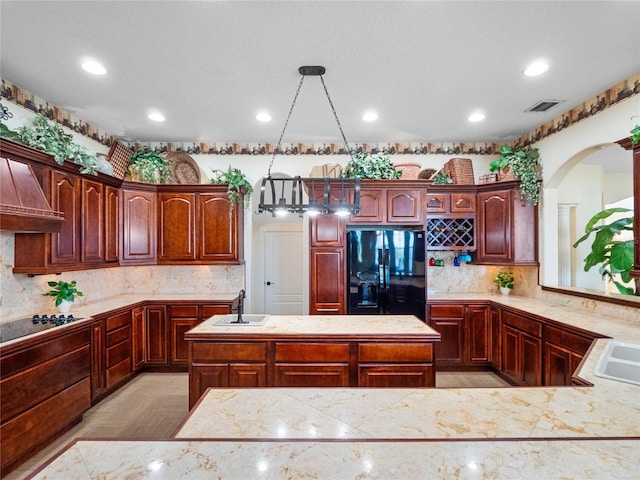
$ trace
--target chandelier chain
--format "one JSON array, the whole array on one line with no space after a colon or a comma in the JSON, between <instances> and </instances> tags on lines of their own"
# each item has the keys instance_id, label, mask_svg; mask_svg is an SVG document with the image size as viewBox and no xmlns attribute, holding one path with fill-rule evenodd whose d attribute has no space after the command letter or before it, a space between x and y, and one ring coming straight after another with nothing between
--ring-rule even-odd
<instances>
[{"instance_id":1,"label":"chandelier chain","mask_svg":"<svg viewBox=\"0 0 640 480\"><path fill-rule=\"evenodd\" d=\"M274 161L277 154L280 150L281 146L281 142L288 125L289 120L292 114L294 108L305 77L302 75L297 89L291 106L286 119L276 147L273 152L273 154L269 165L268 172L268 177L271 177L271 169Z\"/></svg>"},{"instance_id":2,"label":"chandelier chain","mask_svg":"<svg viewBox=\"0 0 640 480\"><path fill-rule=\"evenodd\" d=\"M322 75L320 75L320 79L322 83L325 92L331 108L337 123L339 129L347 150L350 156L353 156L352 150L348 143L337 114L336 110L334 106Z\"/></svg>"}]
</instances>

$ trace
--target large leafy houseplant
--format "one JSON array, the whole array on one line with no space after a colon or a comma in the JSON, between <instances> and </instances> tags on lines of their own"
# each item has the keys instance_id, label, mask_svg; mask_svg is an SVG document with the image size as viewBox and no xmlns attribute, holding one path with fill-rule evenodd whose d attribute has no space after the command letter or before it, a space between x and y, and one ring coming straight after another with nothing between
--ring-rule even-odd
<instances>
[{"instance_id":1,"label":"large leafy houseplant","mask_svg":"<svg viewBox=\"0 0 640 480\"><path fill-rule=\"evenodd\" d=\"M520 190L521 198L531 205L537 205L539 200L540 186L538 175L538 168L540 156L538 149L529 146L525 148L518 148L503 144L500 148L500 153L499 157L491 162L489 166L491 172L497 172L506 170L508 168L515 179L520 180Z\"/></svg>"},{"instance_id":2,"label":"large leafy houseplant","mask_svg":"<svg viewBox=\"0 0 640 480\"><path fill-rule=\"evenodd\" d=\"M37 114L32 121L31 127L26 125L19 128L14 132L10 131L6 126L2 130L3 136L16 140L26 145L53 155L54 159L59 164L63 164L64 160L69 160L81 166L81 173L96 175L97 158L84 147L72 141L73 136L64 132L64 131L59 125L49 122L42 114Z\"/></svg>"},{"instance_id":3,"label":"large leafy houseplant","mask_svg":"<svg viewBox=\"0 0 640 480\"><path fill-rule=\"evenodd\" d=\"M351 177L357 177L367 179L397 179L401 177L402 172L396 169L394 165L390 161L389 157L381 153L372 154L370 153L363 152L354 154L340 175L344 178Z\"/></svg>"},{"instance_id":4,"label":"large leafy houseplant","mask_svg":"<svg viewBox=\"0 0 640 480\"><path fill-rule=\"evenodd\" d=\"M245 209L249 207L251 202L251 195L253 192L253 188L247 179L244 173L239 169L230 167L225 171L218 169L212 169L213 177L209 182L213 184L227 184L227 195L231 203L230 208L230 215L232 211L234 203L242 204L244 196Z\"/></svg>"},{"instance_id":5,"label":"large leafy houseplant","mask_svg":"<svg viewBox=\"0 0 640 480\"><path fill-rule=\"evenodd\" d=\"M142 182L151 184L162 183L168 183L170 177L169 160L154 151L143 149L137 149L129 158L129 165L127 168L128 173L132 173L131 170L135 170Z\"/></svg>"},{"instance_id":6,"label":"large leafy houseplant","mask_svg":"<svg viewBox=\"0 0 640 480\"><path fill-rule=\"evenodd\" d=\"M615 220L608 224L596 225L601 221L616 213L633 212L626 208L613 208L603 210L591 218L585 227L585 234L573 244L574 249L592 234L596 234L591 247L591 251L584 260L584 272L588 271L593 267L600 264L599 273L610 280L622 295L634 295L634 289L623 285L632 281L630 272L633 267L634 255L634 240L614 240L614 236L624 231L633 231L633 215ZM640 295L640 279L635 278L635 295Z\"/></svg>"}]
</instances>

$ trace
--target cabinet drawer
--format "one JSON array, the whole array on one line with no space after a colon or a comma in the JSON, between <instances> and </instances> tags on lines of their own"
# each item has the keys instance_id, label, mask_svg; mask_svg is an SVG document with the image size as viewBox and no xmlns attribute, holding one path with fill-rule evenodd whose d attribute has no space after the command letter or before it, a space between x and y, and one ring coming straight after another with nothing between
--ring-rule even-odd
<instances>
[{"instance_id":1,"label":"cabinet drawer","mask_svg":"<svg viewBox=\"0 0 640 480\"><path fill-rule=\"evenodd\" d=\"M106 378L107 388L108 388L129 376L131 372L131 365L129 360L125 359L111 367L107 369L106 374Z\"/></svg>"},{"instance_id":2,"label":"cabinet drawer","mask_svg":"<svg viewBox=\"0 0 640 480\"><path fill-rule=\"evenodd\" d=\"M231 305L225 304L221 304L219 305L204 305L202 308L202 318L205 319L215 315L231 313Z\"/></svg>"},{"instance_id":3,"label":"cabinet drawer","mask_svg":"<svg viewBox=\"0 0 640 480\"><path fill-rule=\"evenodd\" d=\"M539 338L542 337L542 325L540 322L518 315L505 311L503 311L502 316L503 323L510 325L520 330Z\"/></svg>"},{"instance_id":4,"label":"cabinet drawer","mask_svg":"<svg viewBox=\"0 0 640 480\"><path fill-rule=\"evenodd\" d=\"M130 323L130 312L125 312L120 314L108 317L106 321L106 328L108 332L116 329L126 325Z\"/></svg>"},{"instance_id":5,"label":"cabinet drawer","mask_svg":"<svg viewBox=\"0 0 640 480\"><path fill-rule=\"evenodd\" d=\"M195 363L204 363L233 361L252 362L266 362L266 343L201 343L193 342L192 361Z\"/></svg>"},{"instance_id":6,"label":"cabinet drawer","mask_svg":"<svg viewBox=\"0 0 640 480\"><path fill-rule=\"evenodd\" d=\"M106 342L106 346L110 347L129 339L131 336L131 329L130 325L126 325L128 326L112 331L107 334Z\"/></svg>"},{"instance_id":7,"label":"cabinet drawer","mask_svg":"<svg viewBox=\"0 0 640 480\"><path fill-rule=\"evenodd\" d=\"M349 387L349 366L344 364L328 363L311 364L307 363L302 364L290 363L284 364L276 364L274 370L275 376L274 383L276 387Z\"/></svg>"},{"instance_id":8,"label":"cabinet drawer","mask_svg":"<svg viewBox=\"0 0 640 480\"><path fill-rule=\"evenodd\" d=\"M431 305L430 308L431 317L443 317L460 318L464 317L464 306L460 305Z\"/></svg>"},{"instance_id":9,"label":"cabinet drawer","mask_svg":"<svg viewBox=\"0 0 640 480\"><path fill-rule=\"evenodd\" d=\"M275 362L345 362L349 361L349 344L296 343L276 343L275 348Z\"/></svg>"},{"instance_id":10,"label":"cabinet drawer","mask_svg":"<svg viewBox=\"0 0 640 480\"><path fill-rule=\"evenodd\" d=\"M594 339L585 337L557 328L549 326L545 326L545 341L564 347L581 355L587 352L593 340Z\"/></svg>"},{"instance_id":11,"label":"cabinet drawer","mask_svg":"<svg viewBox=\"0 0 640 480\"><path fill-rule=\"evenodd\" d=\"M171 305L171 317L185 317L187 318L192 317L198 317L198 305Z\"/></svg>"},{"instance_id":12,"label":"cabinet drawer","mask_svg":"<svg viewBox=\"0 0 640 480\"><path fill-rule=\"evenodd\" d=\"M393 363L402 362L433 362L433 346L430 344L359 344L359 362L389 362Z\"/></svg>"},{"instance_id":13,"label":"cabinet drawer","mask_svg":"<svg viewBox=\"0 0 640 480\"><path fill-rule=\"evenodd\" d=\"M107 349L107 360L106 364L107 368L109 368L122 361L130 358L131 352L131 347L129 342L123 342L115 346Z\"/></svg>"}]
</instances>

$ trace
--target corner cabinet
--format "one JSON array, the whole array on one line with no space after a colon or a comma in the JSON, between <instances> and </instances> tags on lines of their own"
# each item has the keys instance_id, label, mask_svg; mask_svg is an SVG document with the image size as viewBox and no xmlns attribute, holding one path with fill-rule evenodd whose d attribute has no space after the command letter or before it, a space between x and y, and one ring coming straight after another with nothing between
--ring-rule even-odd
<instances>
[{"instance_id":1,"label":"corner cabinet","mask_svg":"<svg viewBox=\"0 0 640 480\"><path fill-rule=\"evenodd\" d=\"M537 247L538 227L538 207L526 205L520 198L519 187L519 182L501 182L499 183L478 186L477 209L477 251L473 263L478 264L501 265L538 265Z\"/></svg>"}]
</instances>

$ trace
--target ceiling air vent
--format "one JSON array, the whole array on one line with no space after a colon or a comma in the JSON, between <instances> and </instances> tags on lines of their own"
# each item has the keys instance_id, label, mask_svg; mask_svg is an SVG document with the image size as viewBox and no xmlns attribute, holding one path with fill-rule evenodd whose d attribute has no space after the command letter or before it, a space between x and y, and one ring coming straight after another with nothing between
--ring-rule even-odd
<instances>
[{"instance_id":1,"label":"ceiling air vent","mask_svg":"<svg viewBox=\"0 0 640 480\"><path fill-rule=\"evenodd\" d=\"M525 110L525 112L544 112L552 108L560 103L564 102L564 100L542 100Z\"/></svg>"}]
</instances>

